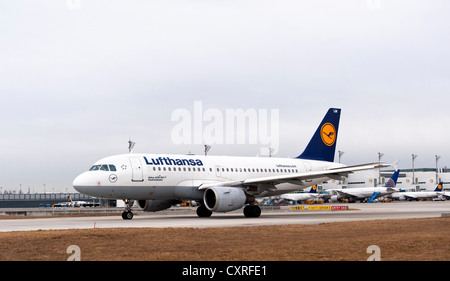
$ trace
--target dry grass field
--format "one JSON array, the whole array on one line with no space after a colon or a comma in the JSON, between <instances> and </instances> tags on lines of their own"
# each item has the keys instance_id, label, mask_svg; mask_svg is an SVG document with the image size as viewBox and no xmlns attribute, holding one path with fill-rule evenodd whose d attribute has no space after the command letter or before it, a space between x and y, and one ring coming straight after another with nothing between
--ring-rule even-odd
<instances>
[{"instance_id":1,"label":"dry grass field","mask_svg":"<svg viewBox=\"0 0 450 281\"><path fill-rule=\"evenodd\" d=\"M222 228L146 228L67 230L19 232L0 233L0 261L65 261L70 255L65 252L70 245L80 246L81 260L86 261L206 261L364 261L371 255L366 252L369 245L378 245L381 250L381 259L385 261L450 261L450 218L431 218L429 219L382 220L358 222L331 223L314 225L259 226Z\"/></svg>"}]
</instances>

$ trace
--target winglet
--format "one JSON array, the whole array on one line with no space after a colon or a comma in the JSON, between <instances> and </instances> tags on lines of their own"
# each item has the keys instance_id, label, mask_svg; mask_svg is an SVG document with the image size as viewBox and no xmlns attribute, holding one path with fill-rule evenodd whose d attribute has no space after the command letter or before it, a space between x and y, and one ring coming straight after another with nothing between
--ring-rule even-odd
<instances>
[{"instance_id":1,"label":"winglet","mask_svg":"<svg viewBox=\"0 0 450 281\"><path fill-rule=\"evenodd\" d=\"M400 160L398 160L396 161L390 165L390 166L394 168L395 171L399 170L398 169L398 165Z\"/></svg>"}]
</instances>

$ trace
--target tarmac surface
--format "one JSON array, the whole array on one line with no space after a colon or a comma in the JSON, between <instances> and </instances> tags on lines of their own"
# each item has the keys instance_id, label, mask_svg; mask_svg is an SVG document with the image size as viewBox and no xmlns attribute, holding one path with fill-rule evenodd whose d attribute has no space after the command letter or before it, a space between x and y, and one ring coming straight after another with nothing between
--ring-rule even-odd
<instances>
[{"instance_id":1,"label":"tarmac surface","mask_svg":"<svg viewBox=\"0 0 450 281\"><path fill-rule=\"evenodd\" d=\"M140 228L144 227L161 228L212 228L246 226L287 225L306 224L319 224L324 223L375 220L416 218L432 218L450 214L450 201L426 201L422 202L363 203L343 204L331 204L341 206L348 206L350 210L291 210L289 205L279 210L264 210L259 218L245 218L240 210L228 213L215 213L209 218L200 218L195 215L195 208L188 208L181 211L177 211L158 213L148 213L138 212L132 220L123 220L120 215L114 216L59 217L47 218L21 219L0 219L0 232L46 230L79 229L106 228ZM328 203L320 206L329 206Z\"/></svg>"}]
</instances>

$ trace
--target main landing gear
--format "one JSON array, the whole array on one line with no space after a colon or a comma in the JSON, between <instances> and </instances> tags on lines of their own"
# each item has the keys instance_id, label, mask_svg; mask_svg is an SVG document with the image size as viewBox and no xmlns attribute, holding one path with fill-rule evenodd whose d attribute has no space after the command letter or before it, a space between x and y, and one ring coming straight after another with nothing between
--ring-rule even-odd
<instances>
[{"instance_id":1,"label":"main landing gear","mask_svg":"<svg viewBox=\"0 0 450 281\"><path fill-rule=\"evenodd\" d=\"M132 214L131 209L132 201L129 199L125 199L122 201L124 201L126 205L125 210L122 214L122 218L125 220L131 220L133 217L133 212Z\"/></svg>"},{"instance_id":2,"label":"main landing gear","mask_svg":"<svg viewBox=\"0 0 450 281\"><path fill-rule=\"evenodd\" d=\"M246 205L248 206L245 206L243 213L244 212L245 217L254 218L260 217L261 213L261 210L259 206L257 205ZM199 218L200 217L209 217L213 214L212 213L209 209L207 209L205 205L201 204L197 209L196 212Z\"/></svg>"},{"instance_id":3,"label":"main landing gear","mask_svg":"<svg viewBox=\"0 0 450 281\"><path fill-rule=\"evenodd\" d=\"M206 206L202 204L203 205L201 205L197 208L196 212L199 218L200 217L210 217L212 215L212 211L210 211L210 210L206 208Z\"/></svg>"},{"instance_id":4,"label":"main landing gear","mask_svg":"<svg viewBox=\"0 0 450 281\"><path fill-rule=\"evenodd\" d=\"M260 217L261 213L261 210L259 206L257 205L246 205L248 206L245 206L243 213L244 212L245 217L253 218Z\"/></svg>"}]
</instances>

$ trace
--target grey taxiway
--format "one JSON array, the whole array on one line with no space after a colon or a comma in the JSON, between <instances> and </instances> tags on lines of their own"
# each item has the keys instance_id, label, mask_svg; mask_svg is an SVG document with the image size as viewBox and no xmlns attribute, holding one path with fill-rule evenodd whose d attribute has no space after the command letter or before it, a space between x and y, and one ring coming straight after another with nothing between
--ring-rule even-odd
<instances>
[{"instance_id":1,"label":"grey taxiway","mask_svg":"<svg viewBox=\"0 0 450 281\"><path fill-rule=\"evenodd\" d=\"M233 227L242 226L253 226L299 224L311 224L356 221L393 219L424 218L450 216L450 201L428 201L424 202L403 202L381 203L362 203L346 204L351 209L342 211L320 210L291 210L289 206L277 211L271 210L264 210L259 218L245 218L240 210L228 213L214 213L210 218L200 218L196 216L195 209L175 212L155 213L140 213L131 220L123 220L120 215L114 216L61 217L26 219L0 219L0 232L46 230L79 229L106 228L141 228L145 227L164 228L174 227L181 228Z\"/></svg>"}]
</instances>

